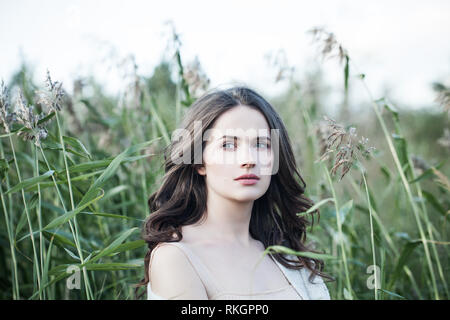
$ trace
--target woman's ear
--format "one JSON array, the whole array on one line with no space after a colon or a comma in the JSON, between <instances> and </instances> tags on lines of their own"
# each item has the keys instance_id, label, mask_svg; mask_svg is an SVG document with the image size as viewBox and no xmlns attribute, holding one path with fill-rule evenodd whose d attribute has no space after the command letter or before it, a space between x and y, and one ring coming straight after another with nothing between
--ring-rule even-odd
<instances>
[{"instance_id":1,"label":"woman's ear","mask_svg":"<svg viewBox=\"0 0 450 320\"><path fill-rule=\"evenodd\" d=\"M206 176L206 170L204 166L200 166L196 167L196 169L197 173L204 176L205 174Z\"/></svg>"}]
</instances>

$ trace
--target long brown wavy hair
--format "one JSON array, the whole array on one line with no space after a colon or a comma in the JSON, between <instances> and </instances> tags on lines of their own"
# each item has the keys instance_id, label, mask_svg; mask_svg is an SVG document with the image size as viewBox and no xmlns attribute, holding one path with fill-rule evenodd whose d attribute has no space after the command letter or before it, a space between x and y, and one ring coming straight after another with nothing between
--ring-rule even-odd
<instances>
[{"instance_id":1,"label":"long brown wavy hair","mask_svg":"<svg viewBox=\"0 0 450 320\"><path fill-rule=\"evenodd\" d=\"M144 259L145 271L144 278L136 285L135 294L138 299L143 295L144 291L138 296L137 294L139 287L146 286L149 281L149 262L152 250L161 242L177 242L182 239L181 226L194 224L205 217L207 198L207 190L204 176L198 174L197 169L201 164L194 160L194 155L204 149L206 142L202 140L204 132L213 126L215 121L221 114L234 107L241 105L249 106L257 109L265 116L270 129L279 129L279 167L277 173L272 175L270 184L266 193L254 202L249 229L251 236L263 243L265 248L272 245L281 245L297 251L319 253L306 245L306 227L314 224L314 214L320 219L320 214L318 209L310 213L311 223L302 215L296 214L306 211L313 206L313 202L304 195L306 184L297 169L296 163L287 131L280 117L270 103L252 89L242 86L238 86L223 90L214 89L206 93L192 104L187 110L180 127L188 131L192 138L173 141L164 149L164 160L165 174L160 188L149 197L148 202L150 213L143 225L142 236L148 245L148 251ZM307 268L311 271L310 282L317 274L331 280L335 279L322 272L324 265L323 260L299 256L292 261L280 253L272 253L274 258L287 268L296 269ZM180 156L185 153L192 155L190 161L174 161L174 155ZM201 125L201 130L194 130L194 124L199 120ZM201 145L203 149L197 149ZM172 237L175 232L176 238Z\"/></svg>"}]
</instances>

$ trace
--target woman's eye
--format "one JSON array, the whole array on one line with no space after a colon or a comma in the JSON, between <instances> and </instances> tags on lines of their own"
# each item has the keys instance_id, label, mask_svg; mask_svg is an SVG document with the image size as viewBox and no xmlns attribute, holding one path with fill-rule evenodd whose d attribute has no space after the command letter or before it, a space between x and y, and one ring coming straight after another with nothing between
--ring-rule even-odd
<instances>
[{"instance_id":1,"label":"woman's eye","mask_svg":"<svg viewBox=\"0 0 450 320\"><path fill-rule=\"evenodd\" d=\"M226 147L230 145L233 147L231 147L233 150L236 146L235 143L231 142L226 142L222 144L222 148L229 149L231 149L228 147ZM270 148L270 144L262 142L258 142L256 145L257 148Z\"/></svg>"},{"instance_id":2,"label":"woman's eye","mask_svg":"<svg viewBox=\"0 0 450 320\"><path fill-rule=\"evenodd\" d=\"M270 148L270 145L268 143L264 143L260 142L256 144L258 145L262 145L263 148Z\"/></svg>"},{"instance_id":3,"label":"woman's eye","mask_svg":"<svg viewBox=\"0 0 450 320\"><path fill-rule=\"evenodd\" d=\"M229 145L232 145L233 149L235 146L233 142L225 142L227 143L223 143L222 147L228 149L230 149L225 146Z\"/></svg>"}]
</instances>

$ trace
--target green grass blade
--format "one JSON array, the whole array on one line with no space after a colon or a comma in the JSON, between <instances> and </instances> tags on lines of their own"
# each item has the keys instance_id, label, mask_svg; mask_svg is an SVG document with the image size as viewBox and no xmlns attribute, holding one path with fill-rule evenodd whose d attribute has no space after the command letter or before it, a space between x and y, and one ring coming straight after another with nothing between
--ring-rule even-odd
<instances>
[{"instance_id":1,"label":"green grass blade","mask_svg":"<svg viewBox=\"0 0 450 320\"><path fill-rule=\"evenodd\" d=\"M48 171L42 175L35 177L23 180L19 183L5 192L6 195L10 193L13 193L19 191L23 189L32 187L43 181L47 180L54 172L53 170Z\"/></svg>"},{"instance_id":2,"label":"green grass blade","mask_svg":"<svg viewBox=\"0 0 450 320\"><path fill-rule=\"evenodd\" d=\"M101 251L97 255L90 259L89 263L96 261L101 258L109 255L115 252L115 251L119 246L124 241L135 231L139 229L140 228L135 227L125 231L116 239L109 245Z\"/></svg>"},{"instance_id":3,"label":"green grass blade","mask_svg":"<svg viewBox=\"0 0 450 320\"><path fill-rule=\"evenodd\" d=\"M98 200L103 197L104 193L103 189L99 189L102 191L101 195L96 197L97 198L92 199L80 206L79 206L74 210L69 211L63 215L58 217L51 222L46 226L42 230L47 230L53 228L55 228L67 222L76 215L80 212L86 207L90 205L92 203ZM99 190L95 190L96 192Z\"/></svg>"}]
</instances>

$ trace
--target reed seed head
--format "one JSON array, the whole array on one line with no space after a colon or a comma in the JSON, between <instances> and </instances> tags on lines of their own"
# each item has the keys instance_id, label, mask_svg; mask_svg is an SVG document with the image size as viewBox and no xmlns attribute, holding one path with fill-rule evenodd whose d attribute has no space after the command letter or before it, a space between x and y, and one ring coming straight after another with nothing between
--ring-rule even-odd
<instances>
[{"instance_id":1,"label":"reed seed head","mask_svg":"<svg viewBox=\"0 0 450 320\"><path fill-rule=\"evenodd\" d=\"M446 175L445 175L440 171L437 169L433 167L431 167L431 168L433 172L436 177L434 180L437 184L446 189L450 192L450 182Z\"/></svg>"},{"instance_id":2,"label":"reed seed head","mask_svg":"<svg viewBox=\"0 0 450 320\"><path fill-rule=\"evenodd\" d=\"M295 67L289 65L285 50L280 48L275 54L271 53L265 54L265 58L268 64L272 67L277 68L277 73L275 79L275 83L285 80L291 80L292 82L295 72Z\"/></svg>"},{"instance_id":3,"label":"reed seed head","mask_svg":"<svg viewBox=\"0 0 450 320\"><path fill-rule=\"evenodd\" d=\"M319 161L327 160L332 155L334 155L334 162L330 173L335 176L339 168L341 168L341 173L339 181L347 174L356 160L358 160L358 154L365 158L369 156L375 148L368 146L369 139L362 136L358 141L358 136L356 132L356 128L351 127L347 130L341 125L334 120L324 116L325 122L319 123L319 128L315 131L319 133L319 139L321 139L321 146L322 150L325 149Z\"/></svg>"},{"instance_id":4,"label":"reed seed head","mask_svg":"<svg viewBox=\"0 0 450 320\"><path fill-rule=\"evenodd\" d=\"M208 88L210 83L210 79L208 78L206 74L203 70L197 57L196 56L193 62L184 67L183 77L186 82L187 83L192 95L196 97L200 95L205 92Z\"/></svg>"},{"instance_id":5,"label":"reed seed head","mask_svg":"<svg viewBox=\"0 0 450 320\"><path fill-rule=\"evenodd\" d=\"M25 141L31 140L35 140L35 145L40 146L41 140L47 138L48 132L44 125L46 123L37 123L47 115L43 113L36 115L34 112L34 106L32 105L28 106L24 98L21 90L19 89L18 97L17 98L15 108L16 106L16 121L31 130L29 131L22 131L18 132L18 136L22 136Z\"/></svg>"},{"instance_id":6,"label":"reed seed head","mask_svg":"<svg viewBox=\"0 0 450 320\"><path fill-rule=\"evenodd\" d=\"M9 100L8 88L7 87L2 79L0 86L0 121L4 128L7 133L10 133L10 129L12 125L13 122L16 121L16 113L11 111L11 106Z\"/></svg>"},{"instance_id":7,"label":"reed seed head","mask_svg":"<svg viewBox=\"0 0 450 320\"><path fill-rule=\"evenodd\" d=\"M339 63L343 64L342 63L345 57L349 57L346 49L342 45L342 44L338 42L334 34L325 30L324 28L320 27L315 27L307 32L313 34L313 41L318 43L320 47L320 53L323 59L336 57L339 58Z\"/></svg>"},{"instance_id":8,"label":"reed seed head","mask_svg":"<svg viewBox=\"0 0 450 320\"><path fill-rule=\"evenodd\" d=\"M62 83L57 81L53 82L50 75L49 71L47 69L47 76L45 82L47 90L46 91L38 90L36 93L38 97L37 102L46 106L49 110L48 114L52 111L56 112L61 111L63 103L64 91L62 88Z\"/></svg>"},{"instance_id":9,"label":"reed seed head","mask_svg":"<svg viewBox=\"0 0 450 320\"><path fill-rule=\"evenodd\" d=\"M437 96L435 100L438 103L443 107L445 111L450 113L450 88L449 88L444 85L440 83L433 83L433 89L437 92Z\"/></svg>"}]
</instances>

